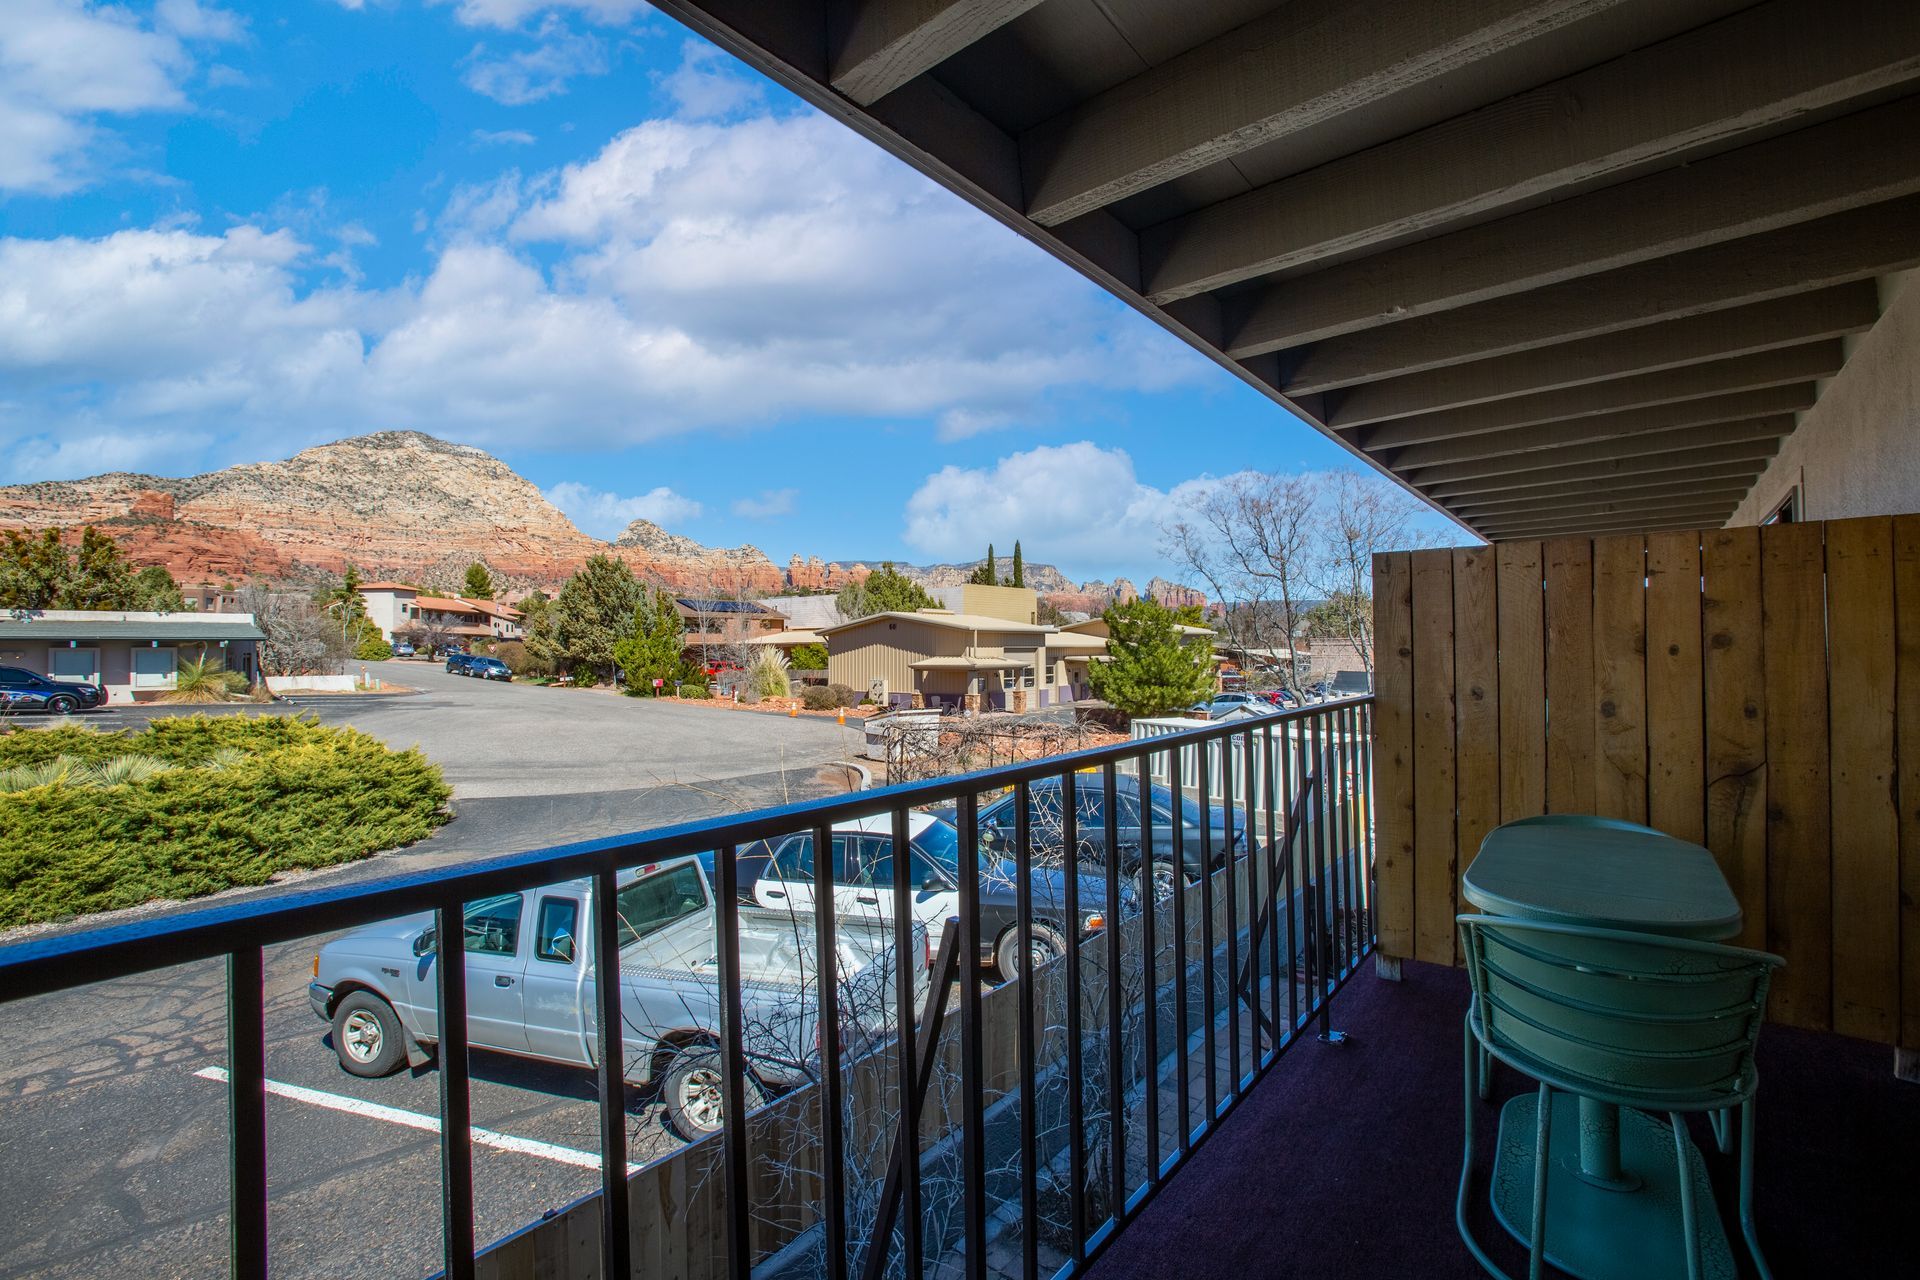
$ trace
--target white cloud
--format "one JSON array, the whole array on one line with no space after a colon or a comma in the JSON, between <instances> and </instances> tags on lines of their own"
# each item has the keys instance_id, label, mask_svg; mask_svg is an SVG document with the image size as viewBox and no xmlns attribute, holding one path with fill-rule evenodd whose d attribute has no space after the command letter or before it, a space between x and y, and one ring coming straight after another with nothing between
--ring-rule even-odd
<instances>
[{"instance_id":1,"label":"white cloud","mask_svg":"<svg viewBox=\"0 0 1920 1280\"><path fill-rule=\"evenodd\" d=\"M110 471L140 471L167 466L211 443L205 433L155 433L147 434L101 431L57 440L45 436L27 437L8 446L10 478L19 481L80 478Z\"/></svg>"},{"instance_id":2,"label":"white cloud","mask_svg":"<svg viewBox=\"0 0 1920 1280\"><path fill-rule=\"evenodd\" d=\"M123 8L74 0L8 0L5 18L0 21L0 189L56 194L82 187L98 176L99 155L113 139L99 117L188 108L183 84L195 63L184 42L236 39L242 28L232 14L187 0L161 0L151 27Z\"/></svg>"},{"instance_id":3,"label":"white cloud","mask_svg":"<svg viewBox=\"0 0 1920 1280\"><path fill-rule=\"evenodd\" d=\"M624 497L575 482L561 482L544 491L546 498L585 532L606 539L616 538L633 520L643 519L667 527L702 515L703 505L663 485L639 496Z\"/></svg>"},{"instance_id":4,"label":"white cloud","mask_svg":"<svg viewBox=\"0 0 1920 1280\"><path fill-rule=\"evenodd\" d=\"M609 67L605 46L598 38L571 30L562 19L550 16L536 33L537 45L500 55L491 54L485 44L476 46L469 58L464 83L478 93L508 105L522 105L564 93L570 80L580 76L605 74Z\"/></svg>"},{"instance_id":5,"label":"white cloud","mask_svg":"<svg viewBox=\"0 0 1920 1280\"><path fill-rule=\"evenodd\" d=\"M1097 573L1132 572L1160 560L1161 529L1187 504L1218 480L1201 476L1165 491L1139 482L1129 453L1084 441L1060 446L1045 446L1003 457L988 469L948 466L928 477L906 502L904 541L936 560L956 560L977 556L979 547L992 540L1006 546L1018 537L1030 548L1044 548L1047 560L1071 563Z\"/></svg>"},{"instance_id":6,"label":"white cloud","mask_svg":"<svg viewBox=\"0 0 1920 1280\"><path fill-rule=\"evenodd\" d=\"M494 131L474 128L471 135L475 143L481 145L533 145L537 140L536 136L528 131L515 129Z\"/></svg>"},{"instance_id":7,"label":"white cloud","mask_svg":"<svg viewBox=\"0 0 1920 1280\"><path fill-rule=\"evenodd\" d=\"M992 409L954 408L940 414L937 425L937 437L944 442L952 442L1013 425L1016 420L1015 415L1005 411Z\"/></svg>"},{"instance_id":8,"label":"white cloud","mask_svg":"<svg viewBox=\"0 0 1920 1280\"><path fill-rule=\"evenodd\" d=\"M643 0L432 0L438 4L454 4L459 22L468 26L487 26L505 30L516 28L532 16L563 11L574 11L602 25L613 26L624 25L652 7ZM351 0L349 7L359 8L361 0Z\"/></svg>"},{"instance_id":9,"label":"white cloud","mask_svg":"<svg viewBox=\"0 0 1920 1280\"><path fill-rule=\"evenodd\" d=\"M735 500L731 505L731 510L736 516L752 519L768 519L790 514L794 509L799 490L794 487L763 491L756 497L747 497Z\"/></svg>"},{"instance_id":10,"label":"white cloud","mask_svg":"<svg viewBox=\"0 0 1920 1280\"><path fill-rule=\"evenodd\" d=\"M675 70L661 77L661 83L677 107L676 115L683 119L714 119L730 116L762 102L760 86L741 73L740 63L714 46L702 40L687 40L683 46L681 63Z\"/></svg>"}]
</instances>

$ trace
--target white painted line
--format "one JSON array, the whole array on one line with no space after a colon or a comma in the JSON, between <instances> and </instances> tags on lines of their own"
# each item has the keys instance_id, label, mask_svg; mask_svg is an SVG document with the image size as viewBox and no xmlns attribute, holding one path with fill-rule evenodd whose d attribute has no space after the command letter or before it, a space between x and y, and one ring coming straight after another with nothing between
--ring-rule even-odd
<instances>
[{"instance_id":1,"label":"white painted line","mask_svg":"<svg viewBox=\"0 0 1920 1280\"><path fill-rule=\"evenodd\" d=\"M267 1079L264 1083L267 1093L331 1110L364 1117L436 1134L442 1129L438 1117ZM598 1172L603 1164L598 1154L476 1127L470 1128L471 1140L476 1145L553 1161ZM207 1067L194 1073L197 1078L224 1083L230 1078L225 1068ZM628 1173L637 1172L641 1166L629 1163Z\"/></svg>"}]
</instances>

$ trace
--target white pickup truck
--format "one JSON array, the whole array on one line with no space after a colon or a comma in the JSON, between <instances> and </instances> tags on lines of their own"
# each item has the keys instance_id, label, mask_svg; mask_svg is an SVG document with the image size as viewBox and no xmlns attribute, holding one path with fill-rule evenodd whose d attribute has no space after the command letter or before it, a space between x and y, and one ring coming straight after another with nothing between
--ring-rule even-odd
<instances>
[{"instance_id":1,"label":"white pickup truck","mask_svg":"<svg viewBox=\"0 0 1920 1280\"><path fill-rule=\"evenodd\" d=\"M662 1097L675 1130L691 1140L715 1131L722 1123L716 926L711 889L700 858L686 857L623 872L618 893L625 1077L642 1087L663 1076ZM469 902L463 915L470 1041L473 1047L587 1067L596 1065L593 882L580 880ZM316 958L308 997L315 1013L330 1024L339 1062L352 1075L377 1076L429 1061L427 1047L438 1041L436 946L431 915L415 915L356 930L326 943ZM817 1063L815 937L811 918L798 912L738 906L748 1106L775 1090L811 1080ZM892 930L882 921L839 920L836 934L843 1049L894 1032L897 984ZM908 952L918 1007L927 982L927 932L917 925Z\"/></svg>"}]
</instances>

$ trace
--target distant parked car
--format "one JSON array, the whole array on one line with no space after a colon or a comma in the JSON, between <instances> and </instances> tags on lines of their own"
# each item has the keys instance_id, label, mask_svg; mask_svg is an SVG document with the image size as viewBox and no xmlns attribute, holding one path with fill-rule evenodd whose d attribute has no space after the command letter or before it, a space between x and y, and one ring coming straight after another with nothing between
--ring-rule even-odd
<instances>
[{"instance_id":1,"label":"distant parked car","mask_svg":"<svg viewBox=\"0 0 1920 1280\"><path fill-rule=\"evenodd\" d=\"M1211 719L1218 719L1231 712L1243 708L1250 708L1257 711L1268 711L1273 705L1257 694L1241 693L1219 693L1209 701L1194 704L1189 710L1196 714L1205 714Z\"/></svg>"},{"instance_id":2,"label":"distant parked car","mask_svg":"<svg viewBox=\"0 0 1920 1280\"><path fill-rule=\"evenodd\" d=\"M1177 884L1196 884L1209 869L1204 843L1210 843L1213 870L1224 865L1229 849L1227 809L1218 805L1205 810L1190 796L1177 802L1171 789L1154 784L1147 793L1151 811L1151 882L1156 902L1170 896ZM1105 790L1098 776L1086 775L1076 779L1075 803L1077 862L1084 867L1104 869L1107 859ZM1048 777L1029 784L1031 845L1036 862L1064 861L1064 824L1061 779ZM1143 861L1144 828L1139 779L1123 775L1116 778L1118 861L1122 876L1136 876ZM982 851L1011 860L1015 851L1017 818L1014 793L1007 793L980 810L977 820ZM1243 855L1248 847L1248 814L1237 809L1232 816L1232 852ZM1181 813L1182 866L1176 872L1174 859L1173 812ZM1203 825L1211 831L1210 840L1202 842Z\"/></svg>"},{"instance_id":3,"label":"distant parked car","mask_svg":"<svg viewBox=\"0 0 1920 1280\"><path fill-rule=\"evenodd\" d=\"M415 656L416 651L413 645L404 641L393 644L392 649L393 656L397 658L410 658Z\"/></svg>"},{"instance_id":4,"label":"distant parked car","mask_svg":"<svg viewBox=\"0 0 1920 1280\"><path fill-rule=\"evenodd\" d=\"M23 668L0 666L0 708L9 711L39 710L52 714L68 714L77 710L95 708L106 701L106 691L98 685L53 679Z\"/></svg>"},{"instance_id":5,"label":"distant parked car","mask_svg":"<svg viewBox=\"0 0 1920 1280\"><path fill-rule=\"evenodd\" d=\"M464 675L468 673L466 669L467 665L471 660L468 655L458 651L450 650L446 652L444 668L447 673Z\"/></svg>"},{"instance_id":6,"label":"distant parked car","mask_svg":"<svg viewBox=\"0 0 1920 1280\"><path fill-rule=\"evenodd\" d=\"M1280 708L1292 708L1299 705L1298 700L1290 690L1284 689L1258 691L1254 696L1270 705Z\"/></svg>"},{"instance_id":7,"label":"distant parked car","mask_svg":"<svg viewBox=\"0 0 1920 1280\"><path fill-rule=\"evenodd\" d=\"M464 660L464 668L461 674L486 680L511 681L513 677L510 668L499 659L485 656L467 656Z\"/></svg>"}]
</instances>

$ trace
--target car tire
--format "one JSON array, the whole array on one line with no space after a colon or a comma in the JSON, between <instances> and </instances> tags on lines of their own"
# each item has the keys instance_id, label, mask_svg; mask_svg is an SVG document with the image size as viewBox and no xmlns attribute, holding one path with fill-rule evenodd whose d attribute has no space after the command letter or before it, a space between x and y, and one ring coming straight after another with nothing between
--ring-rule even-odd
<instances>
[{"instance_id":1,"label":"car tire","mask_svg":"<svg viewBox=\"0 0 1920 1280\"><path fill-rule=\"evenodd\" d=\"M397 1071L407 1060L404 1031L392 1007L382 998L368 991L353 991L342 998L336 1006L333 1017L333 1044L341 1065L348 1073L365 1078L384 1077Z\"/></svg>"},{"instance_id":2,"label":"car tire","mask_svg":"<svg viewBox=\"0 0 1920 1280\"><path fill-rule=\"evenodd\" d=\"M721 1132L724 1127L724 1105L725 1081L720 1050L710 1043L697 1043L683 1048L671 1059L663 1080L661 1093L670 1126L684 1139L690 1142ZM742 1081L746 1108L751 1111L765 1102L765 1091L749 1070Z\"/></svg>"},{"instance_id":3,"label":"car tire","mask_svg":"<svg viewBox=\"0 0 1920 1280\"><path fill-rule=\"evenodd\" d=\"M47 714L67 715L73 713L78 707L77 699L70 695L60 694L49 698L46 704Z\"/></svg>"},{"instance_id":4,"label":"car tire","mask_svg":"<svg viewBox=\"0 0 1920 1280\"><path fill-rule=\"evenodd\" d=\"M1066 954L1066 941L1059 931L1047 924L1034 922L1027 952L1035 964L1050 963ZM1018 936L1018 925L1004 931L997 942L995 951L996 967L1003 980L1010 981L1020 976L1023 969L1021 948Z\"/></svg>"},{"instance_id":5,"label":"car tire","mask_svg":"<svg viewBox=\"0 0 1920 1280\"><path fill-rule=\"evenodd\" d=\"M1186 874L1177 868L1171 860L1157 859L1152 864L1149 879L1153 901L1158 904L1171 898L1176 887L1189 888L1198 882L1198 878Z\"/></svg>"}]
</instances>

